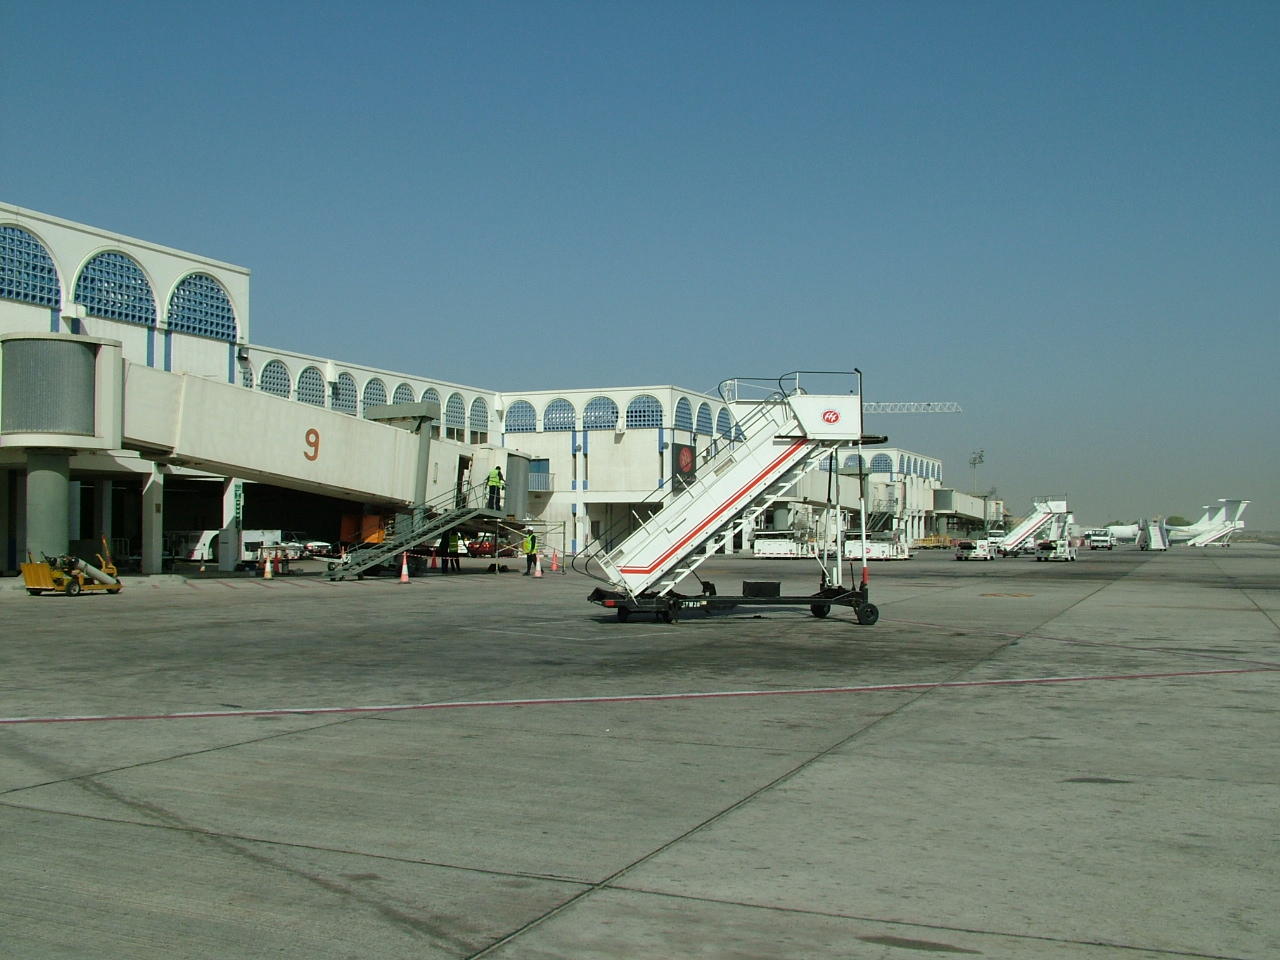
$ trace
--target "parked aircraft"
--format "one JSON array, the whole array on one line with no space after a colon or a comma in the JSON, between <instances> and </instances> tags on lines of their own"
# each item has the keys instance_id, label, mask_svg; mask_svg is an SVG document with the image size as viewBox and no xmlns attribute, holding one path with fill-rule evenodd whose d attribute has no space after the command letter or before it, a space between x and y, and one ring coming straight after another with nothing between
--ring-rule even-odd
<instances>
[{"instance_id":1,"label":"parked aircraft","mask_svg":"<svg viewBox=\"0 0 1280 960\"><path fill-rule=\"evenodd\" d=\"M1200 545L1222 541L1236 531L1245 528L1241 516L1251 500L1219 499L1217 507L1205 506L1203 516L1194 523L1187 525L1163 526L1169 542L1182 542ZM1142 524L1111 525L1106 528L1118 541L1136 541Z\"/></svg>"}]
</instances>

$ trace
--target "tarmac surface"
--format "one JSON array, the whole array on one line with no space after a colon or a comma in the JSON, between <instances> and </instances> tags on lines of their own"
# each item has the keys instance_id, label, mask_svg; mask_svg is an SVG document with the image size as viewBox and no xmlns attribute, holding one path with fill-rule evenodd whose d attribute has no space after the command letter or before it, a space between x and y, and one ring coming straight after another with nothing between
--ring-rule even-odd
<instances>
[{"instance_id":1,"label":"tarmac surface","mask_svg":"<svg viewBox=\"0 0 1280 960\"><path fill-rule=\"evenodd\" d=\"M1229 549L1083 552L1078 563L1039 563L1030 558L958 563L942 552L870 567L879 624L861 627L845 607L820 620L803 608L747 608L665 624L638 615L625 623L584 600L594 583L575 574L487 574L472 560L462 575L333 583L313 574L274 578L126 578L124 593L29 597L11 580L0 592L0 958L307 958L846 958L896 960L945 955L1103 959L1280 957L1280 727L1280 547L1238 544ZM728 595L744 580L781 579L787 594L816 589L812 562L713 558L699 571Z\"/></svg>"}]
</instances>

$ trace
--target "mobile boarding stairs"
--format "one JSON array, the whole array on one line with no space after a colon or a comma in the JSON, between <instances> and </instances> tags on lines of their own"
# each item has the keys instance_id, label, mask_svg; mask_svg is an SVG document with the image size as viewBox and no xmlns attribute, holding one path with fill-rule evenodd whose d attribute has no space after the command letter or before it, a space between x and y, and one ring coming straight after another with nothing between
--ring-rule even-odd
<instances>
[{"instance_id":1,"label":"mobile boarding stairs","mask_svg":"<svg viewBox=\"0 0 1280 960\"><path fill-rule=\"evenodd\" d=\"M834 605L852 607L859 624L875 624L879 610L869 601L865 558L861 583L856 588L843 585L839 551L830 567L824 565L817 593L805 596L781 596L775 584L744 585L744 596L718 596L713 583L699 580L702 592L694 597L678 593L675 588L709 556L709 546L746 528L805 475L844 446L886 442L887 438L862 435L861 374L856 371L846 374L858 388L846 394L807 394L798 388L798 372L768 381L738 379L720 384L720 394L728 402L736 401L739 383L769 383L772 390L765 399L738 403L738 410L747 409L729 438L719 438L698 454L693 470L683 473L687 480L650 494L644 504L658 504L658 510L615 545L607 535L572 560L573 569L607 584L589 594L588 600L614 610L623 622L636 612L648 612L667 623L677 620L682 609L699 607L709 611L743 605L809 606L813 616L825 617Z\"/></svg>"},{"instance_id":2,"label":"mobile boarding stairs","mask_svg":"<svg viewBox=\"0 0 1280 960\"><path fill-rule=\"evenodd\" d=\"M393 562L397 556L422 544L438 540L457 528L480 519L500 520L505 518L503 511L486 508L487 484L479 483L416 505L408 511L393 518L382 541L362 544L339 560L330 563L327 575L330 580L358 578L372 568Z\"/></svg>"}]
</instances>

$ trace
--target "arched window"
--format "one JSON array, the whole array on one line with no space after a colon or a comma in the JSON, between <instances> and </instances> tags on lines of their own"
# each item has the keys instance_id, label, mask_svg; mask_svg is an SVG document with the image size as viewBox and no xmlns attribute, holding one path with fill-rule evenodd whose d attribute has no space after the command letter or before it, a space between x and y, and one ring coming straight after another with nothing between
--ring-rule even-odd
<instances>
[{"instance_id":1,"label":"arched window","mask_svg":"<svg viewBox=\"0 0 1280 960\"><path fill-rule=\"evenodd\" d=\"M590 400L584 409L583 424L583 429L614 429L618 423L619 413L617 405L610 397L598 396Z\"/></svg>"},{"instance_id":2,"label":"arched window","mask_svg":"<svg viewBox=\"0 0 1280 960\"><path fill-rule=\"evenodd\" d=\"M690 402L687 398L681 397L677 402L675 407L673 423L673 427L678 430L686 430L692 432L693 428L693 423L692 408Z\"/></svg>"},{"instance_id":3,"label":"arched window","mask_svg":"<svg viewBox=\"0 0 1280 960\"><path fill-rule=\"evenodd\" d=\"M285 364L276 358L266 364L262 369L259 381L259 389L270 394L286 398L291 396L291 380L289 371Z\"/></svg>"},{"instance_id":4,"label":"arched window","mask_svg":"<svg viewBox=\"0 0 1280 960\"><path fill-rule=\"evenodd\" d=\"M859 454L855 453L846 457L844 461L844 468L848 469L852 469L859 473L863 473L867 462Z\"/></svg>"},{"instance_id":5,"label":"arched window","mask_svg":"<svg viewBox=\"0 0 1280 960\"><path fill-rule=\"evenodd\" d=\"M732 418L727 408L722 408L717 415L716 428L718 434L727 439L732 437Z\"/></svg>"},{"instance_id":6,"label":"arched window","mask_svg":"<svg viewBox=\"0 0 1280 960\"><path fill-rule=\"evenodd\" d=\"M440 398L439 393L433 388L429 387L424 390L420 402L440 404ZM439 421L431 423L430 431L432 438L439 438L441 429Z\"/></svg>"},{"instance_id":7,"label":"arched window","mask_svg":"<svg viewBox=\"0 0 1280 960\"><path fill-rule=\"evenodd\" d=\"M577 429L577 422L576 411L571 402L563 398L557 398L550 401L544 409L543 418L543 432L564 431L571 431Z\"/></svg>"},{"instance_id":8,"label":"arched window","mask_svg":"<svg viewBox=\"0 0 1280 960\"><path fill-rule=\"evenodd\" d=\"M898 459L898 473L903 475L906 471L905 469L906 459L903 454L899 454Z\"/></svg>"},{"instance_id":9,"label":"arched window","mask_svg":"<svg viewBox=\"0 0 1280 960\"><path fill-rule=\"evenodd\" d=\"M167 323L171 330L226 341L234 341L236 337L236 319L231 303L222 285L213 277L202 274L192 274L183 279L174 290L170 298Z\"/></svg>"},{"instance_id":10,"label":"arched window","mask_svg":"<svg viewBox=\"0 0 1280 960\"><path fill-rule=\"evenodd\" d=\"M704 436L711 436L713 432L712 418L710 405L704 402L699 406L697 415L696 426L696 432Z\"/></svg>"},{"instance_id":11,"label":"arched window","mask_svg":"<svg viewBox=\"0 0 1280 960\"><path fill-rule=\"evenodd\" d=\"M445 406L444 416L446 431L446 438L461 442L465 442L466 412L465 406L462 396L456 392L449 397Z\"/></svg>"},{"instance_id":12,"label":"arched window","mask_svg":"<svg viewBox=\"0 0 1280 960\"><path fill-rule=\"evenodd\" d=\"M413 403L415 400L415 394L413 389L409 384L401 382L396 388L393 395L392 402L397 404L404 403Z\"/></svg>"},{"instance_id":13,"label":"arched window","mask_svg":"<svg viewBox=\"0 0 1280 960\"><path fill-rule=\"evenodd\" d=\"M638 395L629 402L626 413L626 424L628 428L658 428L662 426L663 409L660 400L650 395Z\"/></svg>"},{"instance_id":14,"label":"arched window","mask_svg":"<svg viewBox=\"0 0 1280 960\"><path fill-rule=\"evenodd\" d=\"M468 422L470 435L469 442L474 443L488 443L489 413L487 403L483 398L476 397L472 402L469 411Z\"/></svg>"},{"instance_id":15,"label":"arched window","mask_svg":"<svg viewBox=\"0 0 1280 960\"><path fill-rule=\"evenodd\" d=\"M357 391L354 378L348 373L344 372L339 374L333 390L332 410L354 416L357 412Z\"/></svg>"},{"instance_id":16,"label":"arched window","mask_svg":"<svg viewBox=\"0 0 1280 960\"><path fill-rule=\"evenodd\" d=\"M322 407L326 405L326 387L323 375L320 370L313 366L308 366L300 374L297 382L296 399L301 402Z\"/></svg>"},{"instance_id":17,"label":"arched window","mask_svg":"<svg viewBox=\"0 0 1280 960\"><path fill-rule=\"evenodd\" d=\"M15 226L6 225L0 228L0 297L46 307L60 307L60 288L56 268L44 245L32 233Z\"/></svg>"},{"instance_id":18,"label":"arched window","mask_svg":"<svg viewBox=\"0 0 1280 960\"><path fill-rule=\"evenodd\" d=\"M875 473L893 473L893 468L892 461L889 455L881 453L872 457L870 468L870 472Z\"/></svg>"},{"instance_id":19,"label":"arched window","mask_svg":"<svg viewBox=\"0 0 1280 960\"><path fill-rule=\"evenodd\" d=\"M526 432L533 432L537 429L535 408L526 400L517 400L510 404L505 413L504 430L509 433Z\"/></svg>"},{"instance_id":20,"label":"arched window","mask_svg":"<svg viewBox=\"0 0 1280 960\"><path fill-rule=\"evenodd\" d=\"M363 410L375 405L385 405L387 401L387 394L385 384L381 379L375 377L367 381L362 392L361 405Z\"/></svg>"},{"instance_id":21,"label":"arched window","mask_svg":"<svg viewBox=\"0 0 1280 960\"><path fill-rule=\"evenodd\" d=\"M94 257L84 266L76 283L74 299L85 306L87 312L92 316L154 327L156 323L156 303L148 281L138 264L126 255L116 252L104 252Z\"/></svg>"}]
</instances>

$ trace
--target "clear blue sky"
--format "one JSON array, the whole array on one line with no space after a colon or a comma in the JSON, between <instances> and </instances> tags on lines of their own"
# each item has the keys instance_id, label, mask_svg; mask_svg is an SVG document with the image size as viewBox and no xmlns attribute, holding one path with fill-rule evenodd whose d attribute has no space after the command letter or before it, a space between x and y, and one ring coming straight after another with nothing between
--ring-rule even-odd
<instances>
[{"instance_id":1,"label":"clear blue sky","mask_svg":"<svg viewBox=\"0 0 1280 960\"><path fill-rule=\"evenodd\" d=\"M706 390L725 377L860 366L870 400L959 400L963 416L882 416L870 424L899 444L945 459L947 481L970 488L969 453L985 449L977 487L995 486L1017 512L1037 493L1065 492L1084 523L1163 513L1193 514L1217 497L1251 497L1249 527L1280 530L1280 203L1280 2L1257 2L698 2L350 2L46 3L0 5L4 102L0 199L251 268L253 342L503 390L664 382Z\"/></svg>"}]
</instances>

